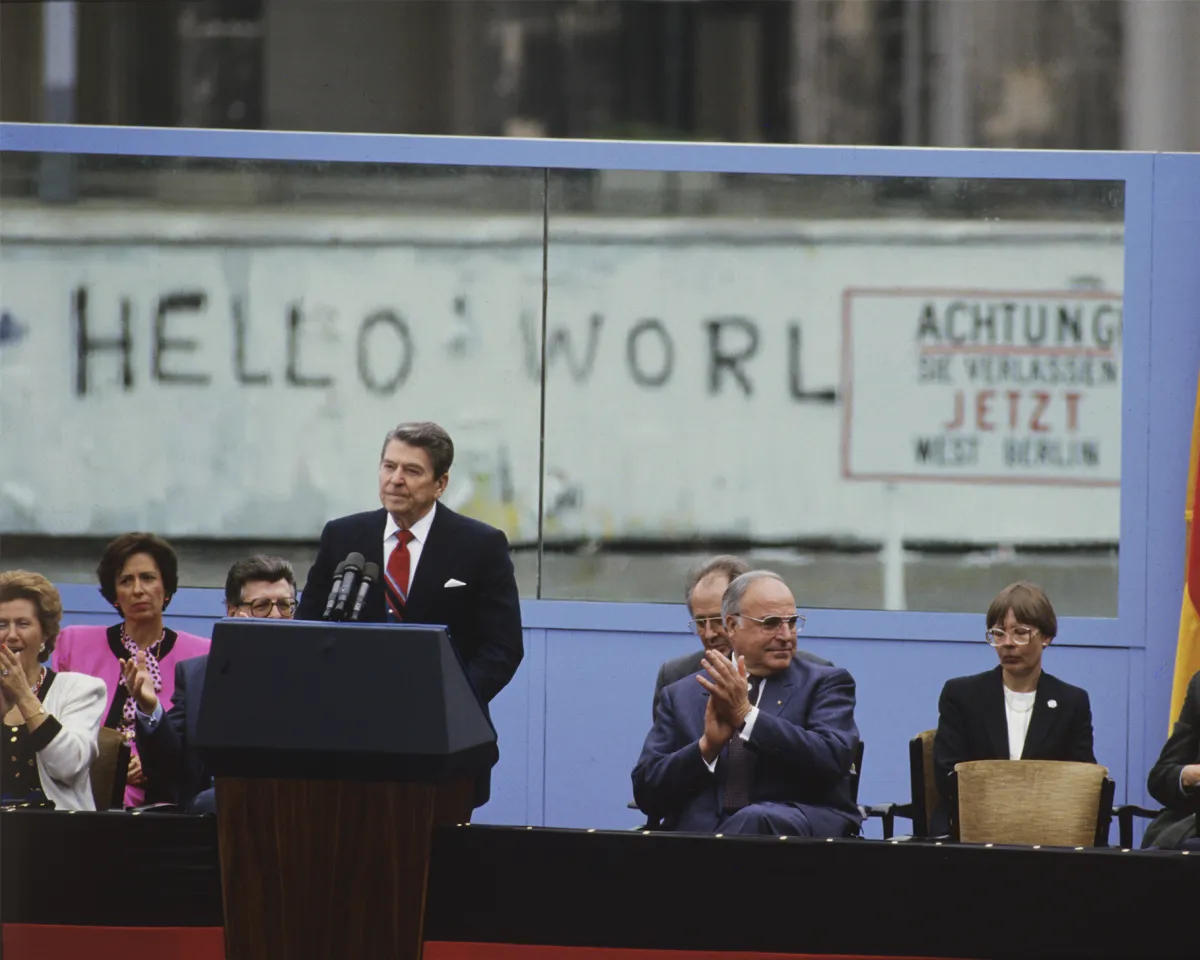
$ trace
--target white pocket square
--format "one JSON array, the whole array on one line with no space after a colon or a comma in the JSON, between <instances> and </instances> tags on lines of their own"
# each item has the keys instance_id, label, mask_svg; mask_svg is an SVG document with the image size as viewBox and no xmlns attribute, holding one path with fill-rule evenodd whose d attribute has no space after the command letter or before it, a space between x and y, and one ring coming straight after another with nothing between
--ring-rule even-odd
<instances>
[{"instance_id":1,"label":"white pocket square","mask_svg":"<svg viewBox=\"0 0 1200 960\"><path fill-rule=\"evenodd\" d=\"M463 582L455 578L451 578L444 584L444 588L450 588L463 587L467 585Z\"/></svg>"}]
</instances>

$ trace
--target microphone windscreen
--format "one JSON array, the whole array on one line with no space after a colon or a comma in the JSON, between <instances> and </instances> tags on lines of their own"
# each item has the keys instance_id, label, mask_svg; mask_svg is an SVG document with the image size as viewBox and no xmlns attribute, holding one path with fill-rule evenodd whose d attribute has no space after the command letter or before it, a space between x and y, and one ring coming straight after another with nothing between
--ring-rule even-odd
<instances>
[{"instance_id":1,"label":"microphone windscreen","mask_svg":"<svg viewBox=\"0 0 1200 960\"><path fill-rule=\"evenodd\" d=\"M363 569L363 578L367 580L373 581L378 578L380 571L379 566L372 562L367 562Z\"/></svg>"}]
</instances>

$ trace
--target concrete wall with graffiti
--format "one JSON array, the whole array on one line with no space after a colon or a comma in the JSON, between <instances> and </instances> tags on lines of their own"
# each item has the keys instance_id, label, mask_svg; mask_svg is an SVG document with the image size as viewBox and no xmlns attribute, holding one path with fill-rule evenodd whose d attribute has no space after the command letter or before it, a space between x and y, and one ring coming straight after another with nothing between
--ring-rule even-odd
<instances>
[{"instance_id":1,"label":"concrete wall with graffiti","mask_svg":"<svg viewBox=\"0 0 1200 960\"><path fill-rule=\"evenodd\" d=\"M291 212L63 211L35 207L5 211L0 230L0 532L91 536L144 527L169 535L240 539L314 537L328 517L375 505L375 470L382 434L400 419L437 419L450 429L459 448L448 501L528 542L537 538L543 342L545 337L545 532L551 537L668 539L731 535L762 541L819 540L877 542L885 525L900 522L906 537L929 541L1037 543L1116 542L1118 530L1122 236L1118 227L1083 225L862 221L790 225L763 221L553 218L543 328L541 223L526 219L363 217Z\"/></svg>"}]
</instances>

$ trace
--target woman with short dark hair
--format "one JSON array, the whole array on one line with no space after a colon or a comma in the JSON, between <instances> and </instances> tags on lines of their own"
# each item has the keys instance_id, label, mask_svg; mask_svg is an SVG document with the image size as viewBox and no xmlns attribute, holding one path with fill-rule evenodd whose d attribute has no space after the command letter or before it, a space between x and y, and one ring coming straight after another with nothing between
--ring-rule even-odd
<instances>
[{"instance_id":1,"label":"woman with short dark hair","mask_svg":"<svg viewBox=\"0 0 1200 960\"><path fill-rule=\"evenodd\" d=\"M98 751L98 738L106 697L104 685L97 679L79 674L59 674L44 665L54 649L63 610L57 589L42 575L21 570L0 572L0 718L3 724L3 749L0 753L0 802L29 804L73 811L95 809L89 771Z\"/></svg>"},{"instance_id":2,"label":"woman with short dark hair","mask_svg":"<svg viewBox=\"0 0 1200 960\"><path fill-rule=\"evenodd\" d=\"M1021 581L1006 587L992 602L987 613L985 639L999 657L999 665L983 673L951 679L944 684L939 703L939 719L933 754L938 783L943 785L957 763L989 759L1017 760L1030 759L1095 763L1090 702L1087 692L1043 671L1043 654L1057 635L1057 617L1045 592L1035 584Z\"/></svg>"},{"instance_id":3,"label":"woman with short dark hair","mask_svg":"<svg viewBox=\"0 0 1200 960\"><path fill-rule=\"evenodd\" d=\"M96 569L101 593L123 618L119 623L108 626L70 626L61 632L54 658L55 670L90 674L105 682L109 704L103 725L122 731L132 750L125 799L126 807L173 800L171 784L153 784L144 777L134 738L137 705L124 686L122 663L132 658L145 665L159 699L169 708L174 690L175 662L208 653L210 640L164 627L163 614L178 587L178 561L174 549L162 538L150 533L127 533L109 542Z\"/></svg>"}]
</instances>

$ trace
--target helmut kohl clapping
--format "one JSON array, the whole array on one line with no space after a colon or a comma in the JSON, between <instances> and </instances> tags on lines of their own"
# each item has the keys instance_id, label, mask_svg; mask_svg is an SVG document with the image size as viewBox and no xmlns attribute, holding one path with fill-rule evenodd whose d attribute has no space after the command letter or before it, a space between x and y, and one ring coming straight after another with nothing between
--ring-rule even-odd
<instances>
[{"instance_id":1,"label":"helmut kohl clapping","mask_svg":"<svg viewBox=\"0 0 1200 960\"><path fill-rule=\"evenodd\" d=\"M720 604L736 662L713 650L706 653L703 672L665 687L656 717L632 776L636 805L665 829L688 832L836 837L857 834L861 820L850 791L850 772L859 736L854 719L855 682L846 670L796 658L796 634L802 622L792 593L777 573L761 570L744 573L729 584Z\"/></svg>"}]
</instances>

